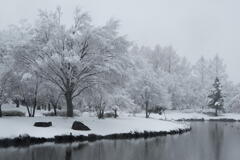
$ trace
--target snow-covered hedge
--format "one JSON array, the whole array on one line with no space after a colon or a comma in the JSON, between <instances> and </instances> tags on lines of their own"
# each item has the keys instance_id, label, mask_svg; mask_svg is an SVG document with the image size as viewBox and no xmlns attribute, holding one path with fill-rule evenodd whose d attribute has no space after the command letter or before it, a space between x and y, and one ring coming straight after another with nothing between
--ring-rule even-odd
<instances>
[{"instance_id":1,"label":"snow-covered hedge","mask_svg":"<svg viewBox=\"0 0 240 160\"><path fill-rule=\"evenodd\" d=\"M57 111L57 115L55 115L54 111L50 111L52 112L46 112L42 114L45 116L57 116L66 117L67 116L67 112L65 111ZM74 111L73 115L74 113L74 116L79 116L79 114L78 113Z\"/></svg>"},{"instance_id":2,"label":"snow-covered hedge","mask_svg":"<svg viewBox=\"0 0 240 160\"><path fill-rule=\"evenodd\" d=\"M24 117L25 115L25 113L20 111L14 110L11 110L7 111L3 111L2 114L4 116L13 116Z\"/></svg>"}]
</instances>

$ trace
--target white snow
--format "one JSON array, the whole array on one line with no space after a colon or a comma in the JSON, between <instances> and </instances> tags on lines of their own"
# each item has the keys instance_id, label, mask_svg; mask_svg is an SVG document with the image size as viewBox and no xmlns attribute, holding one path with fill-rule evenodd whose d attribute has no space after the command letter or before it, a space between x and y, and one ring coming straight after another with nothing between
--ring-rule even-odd
<instances>
[{"instance_id":1,"label":"white snow","mask_svg":"<svg viewBox=\"0 0 240 160\"><path fill-rule=\"evenodd\" d=\"M168 131L188 128L190 126L184 123L176 122L166 121L154 119L148 119L136 117L123 117L115 119L106 119L100 120L94 117L84 116L83 117L75 118L53 117L36 117L32 118L26 117L4 117L0 118L0 129L1 127L0 136L2 138L11 137L15 137L26 133L31 136L40 137L53 137L56 135L68 134L72 133L74 135L87 135L91 133L100 135L104 135L116 133L127 133L136 131L140 132L147 131ZM82 122L89 127L92 131L76 131L71 129L72 124L75 119ZM53 124L53 126L48 128L34 127L33 124L37 121L51 121Z\"/></svg>"},{"instance_id":2,"label":"white snow","mask_svg":"<svg viewBox=\"0 0 240 160\"><path fill-rule=\"evenodd\" d=\"M198 112L187 112L173 111L169 111L168 113L167 111L164 117L164 115L152 114L151 117L162 119L165 119L165 116L166 116L167 121L168 120L172 120L191 119L202 119L206 120L213 119L229 119L240 120L240 114L234 113L220 113L219 116L215 117L216 116L210 116L206 114Z\"/></svg>"},{"instance_id":3,"label":"white snow","mask_svg":"<svg viewBox=\"0 0 240 160\"><path fill-rule=\"evenodd\" d=\"M72 133L74 135L87 135L91 133L101 135L106 135L116 133L127 133L136 131L140 132L147 131L168 131L181 129L185 129L191 127L187 124L182 122L168 121L151 118L147 119L141 116L140 114L135 117L131 115L125 114L121 114L119 118L115 119L114 118L98 119L94 116L87 113L82 114L78 117L71 118L63 117L45 117L38 113L36 117L4 117L0 118L0 138L9 138L9 137L13 138L26 133L31 136L38 137L53 137L56 135L68 134ZM83 122L86 125L92 130L90 131L76 131L71 129L72 124L75 120ZM53 126L48 128L34 127L33 124L38 121L51 121L53 124ZM9 107L8 105L8 110L13 110L13 106ZM3 107L3 110L7 110L7 107ZM19 110L25 110L21 106Z\"/></svg>"},{"instance_id":4,"label":"white snow","mask_svg":"<svg viewBox=\"0 0 240 160\"><path fill-rule=\"evenodd\" d=\"M61 117L46 117L41 114L47 111L36 111L36 117L32 118L28 117L4 117L0 118L0 138L10 138L16 137L23 134L28 134L35 137L53 137L56 135L70 134L71 133L74 135L85 135L92 134L105 135L117 133L127 133L136 131L140 132L147 131L167 131L190 128L189 123L181 122L177 122L174 120L189 119L203 119L207 120L212 119L221 119L219 118L240 120L240 114L229 113L221 114L217 117L208 115L200 112L186 111L167 111L165 115L151 114L149 119L146 119L144 112L135 115L124 113L120 113L119 118L115 119L113 118L99 119L98 120L94 114L84 113L79 116L73 118ZM71 129L72 124L75 120L83 122L86 125L92 130L90 131L76 131ZM38 121L50 121L53 123L53 127L45 128L34 127L33 124ZM19 110L26 113L26 107L21 107L16 109L15 105L4 105L2 110Z\"/></svg>"}]
</instances>

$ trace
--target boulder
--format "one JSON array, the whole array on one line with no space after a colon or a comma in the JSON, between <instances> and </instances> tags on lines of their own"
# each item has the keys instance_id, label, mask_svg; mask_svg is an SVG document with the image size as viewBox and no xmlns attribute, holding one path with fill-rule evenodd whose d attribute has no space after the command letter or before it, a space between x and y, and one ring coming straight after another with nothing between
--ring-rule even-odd
<instances>
[{"instance_id":1,"label":"boulder","mask_svg":"<svg viewBox=\"0 0 240 160\"><path fill-rule=\"evenodd\" d=\"M79 121L74 121L72 127L73 130L81 130L86 131L90 130L89 127L88 127Z\"/></svg>"},{"instance_id":2,"label":"boulder","mask_svg":"<svg viewBox=\"0 0 240 160\"><path fill-rule=\"evenodd\" d=\"M48 127L52 126L52 122L35 122L34 125L36 127Z\"/></svg>"}]
</instances>

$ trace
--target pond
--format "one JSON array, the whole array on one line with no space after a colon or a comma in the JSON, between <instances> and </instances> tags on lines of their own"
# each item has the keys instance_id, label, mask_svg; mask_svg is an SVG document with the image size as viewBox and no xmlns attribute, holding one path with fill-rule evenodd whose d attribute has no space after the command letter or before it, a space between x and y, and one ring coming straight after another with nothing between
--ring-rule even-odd
<instances>
[{"instance_id":1,"label":"pond","mask_svg":"<svg viewBox=\"0 0 240 160\"><path fill-rule=\"evenodd\" d=\"M0 160L80 160L78 159L85 160L239 160L240 156L240 122L233 123L229 122L191 122L192 130L190 132L180 135L169 136L145 139L119 140L104 140L93 142L66 144L55 144L49 143L22 148L16 148L12 147L8 148L0 148Z\"/></svg>"}]
</instances>

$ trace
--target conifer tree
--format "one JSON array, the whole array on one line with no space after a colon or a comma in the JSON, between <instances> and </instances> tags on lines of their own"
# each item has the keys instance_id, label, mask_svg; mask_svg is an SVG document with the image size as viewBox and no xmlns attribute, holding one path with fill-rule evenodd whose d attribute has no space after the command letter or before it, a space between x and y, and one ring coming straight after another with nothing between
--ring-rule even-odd
<instances>
[{"instance_id":1,"label":"conifer tree","mask_svg":"<svg viewBox=\"0 0 240 160\"><path fill-rule=\"evenodd\" d=\"M209 100L208 103L208 107L215 109L215 116L218 116L218 110L222 110L224 105L224 101L222 93L222 87L218 77L217 76L213 85L213 89L211 90L209 95L208 96Z\"/></svg>"}]
</instances>

